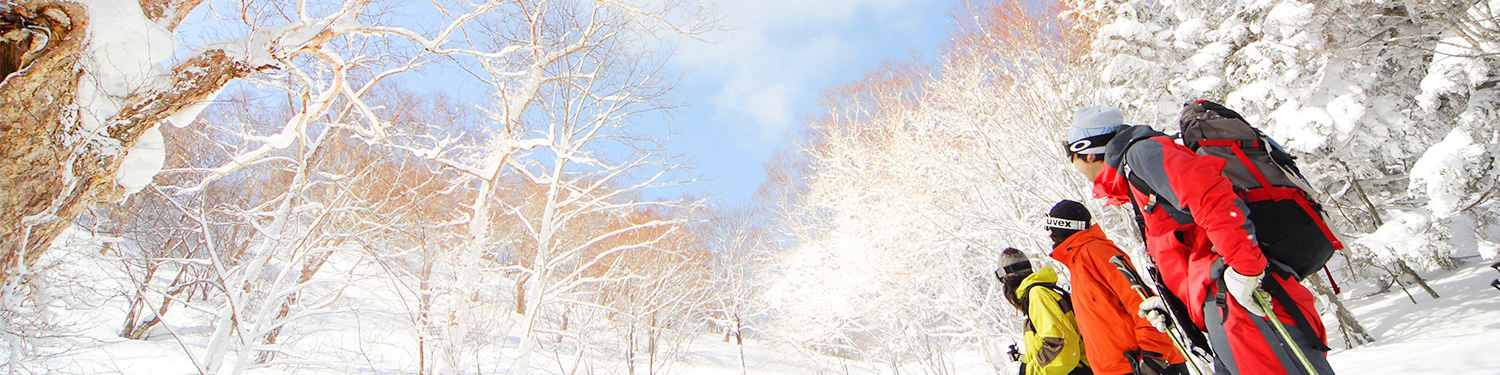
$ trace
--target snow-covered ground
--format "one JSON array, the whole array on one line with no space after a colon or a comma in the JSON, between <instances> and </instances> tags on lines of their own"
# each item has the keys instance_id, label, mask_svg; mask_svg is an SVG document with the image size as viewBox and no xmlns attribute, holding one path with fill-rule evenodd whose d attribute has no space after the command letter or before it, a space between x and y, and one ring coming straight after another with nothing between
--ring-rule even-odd
<instances>
[{"instance_id":1,"label":"snow-covered ground","mask_svg":"<svg viewBox=\"0 0 1500 375\"><path fill-rule=\"evenodd\" d=\"M1441 297L1435 300L1414 286L1409 286L1418 303L1414 304L1397 287L1388 293L1345 302L1377 342L1353 349L1341 350L1342 342L1334 343L1335 351L1330 358L1335 370L1349 374L1500 374L1500 291L1489 286L1490 281L1500 277L1500 273L1488 267L1490 260L1461 265L1456 271L1431 275L1431 285ZM1332 317L1325 316L1325 322L1332 322Z\"/></svg>"},{"instance_id":2,"label":"snow-covered ground","mask_svg":"<svg viewBox=\"0 0 1500 375\"><path fill-rule=\"evenodd\" d=\"M1344 374L1500 374L1500 300L1500 292L1488 284L1500 276L1486 261L1475 260L1451 271L1429 274L1429 281L1442 297L1434 300L1414 286L1410 287L1418 303L1414 305L1398 287L1385 294L1354 298L1345 302L1378 341L1355 349L1346 349L1333 326L1329 326L1334 349L1331 359L1335 369ZM197 370L183 350L203 351L190 340L181 343L171 337L197 337L210 327L175 322L173 332L147 340L124 340L115 335L122 317L121 299L106 296L129 282L111 274L110 260L97 257L97 241L73 233L57 246L61 267L52 270L66 276L51 285L57 300L96 301L93 305L72 303L73 308L53 310L57 321L65 323L78 336L66 336L51 342L56 349L47 351L49 359L28 362L31 370L44 373L193 374ZM743 357L749 374L895 374L890 364L855 361L821 355L786 344L762 340L748 340ZM740 348L717 335L704 335L687 346L680 361L667 365L665 373L703 375L740 374ZM417 373L403 367L410 359L392 351L410 342L394 343L372 343L353 345L381 350L341 348L345 351L364 353L359 364L336 370L314 366L291 371L298 373L342 373L358 367L357 373ZM948 355L943 366L955 374L1009 374L1015 371L1003 362L997 370L976 346ZM1370 285L1346 285L1346 296L1368 295ZM925 372L920 363L901 364L900 372ZM324 326L359 326L349 322L317 322ZM367 340L384 336L364 331L354 331ZM279 373L283 370L261 370L253 373ZM324 340L331 346L342 340Z\"/></svg>"},{"instance_id":3,"label":"snow-covered ground","mask_svg":"<svg viewBox=\"0 0 1500 375\"><path fill-rule=\"evenodd\" d=\"M1476 260L1450 272L1428 274L1430 284L1442 297L1434 300L1415 285L1408 286L1418 303L1414 304L1398 287L1387 293L1344 301L1377 341L1354 349L1346 349L1336 330L1334 316L1325 316L1324 321L1329 322L1331 345L1335 348L1330 357L1334 369L1343 374L1460 374L1489 375L1500 374L1500 291L1490 287L1488 283L1500 277L1500 273L1488 267L1491 261ZM750 374L790 374L847 373L839 366L848 365L848 372L861 374L892 373L890 367L789 354L796 350L775 351L753 341L746 356ZM705 339L686 360L685 374L739 374L733 345ZM970 352L955 353L954 368L956 374L1011 374L1013 370L993 370L976 348ZM1369 293L1358 286L1348 286L1345 295L1360 295Z\"/></svg>"}]
</instances>

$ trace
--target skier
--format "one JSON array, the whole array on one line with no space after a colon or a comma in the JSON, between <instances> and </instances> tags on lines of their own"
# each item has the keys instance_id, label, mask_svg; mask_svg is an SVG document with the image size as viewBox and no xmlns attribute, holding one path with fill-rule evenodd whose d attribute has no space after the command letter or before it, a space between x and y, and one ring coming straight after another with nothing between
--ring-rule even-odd
<instances>
[{"instance_id":1,"label":"skier","mask_svg":"<svg viewBox=\"0 0 1500 375\"><path fill-rule=\"evenodd\" d=\"M1073 375L1092 374L1082 348L1082 341L1075 322L1072 304L1066 293L1056 285L1058 275L1051 267L1044 267L1033 273L1030 260L1020 251L1014 248L1006 248L1000 256L1000 269L995 271L1007 300L1025 315L1024 342L1025 355L1021 356L1022 364L1019 375Z\"/></svg>"},{"instance_id":2,"label":"skier","mask_svg":"<svg viewBox=\"0 0 1500 375\"><path fill-rule=\"evenodd\" d=\"M1333 374L1326 358L1326 337L1323 325L1314 308L1312 295L1294 276L1278 267L1271 269L1257 242L1254 224L1248 220L1248 210L1221 172L1227 162L1223 159L1199 155L1148 126L1125 126L1121 112L1109 106L1091 106L1077 110L1068 133L1067 156L1077 171L1092 181L1096 197L1107 199L1109 204L1133 202L1143 218L1148 253L1158 265L1163 285L1174 294L1186 298L1186 309L1196 326L1206 329L1215 354L1217 374ZM1166 318L1159 300L1143 300L1141 314L1158 321ZM1273 299L1271 312L1282 325L1271 322L1256 295L1263 289L1282 297ZM1131 183L1132 178L1151 191L1150 195ZM1296 329L1278 330L1285 325L1293 325Z\"/></svg>"},{"instance_id":3,"label":"skier","mask_svg":"<svg viewBox=\"0 0 1500 375\"><path fill-rule=\"evenodd\" d=\"M1187 375L1188 371L1184 355L1172 343L1171 339L1149 321L1137 315L1142 298L1109 259L1116 256L1129 257L1106 236L1098 225L1092 223L1091 214L1082 203L1063 199L1051 208L1044 223L1055 246L1050 255L1069 269L1072 294L1081 298L1075 308L1078 329L1084 338L1084 348L1093 370L1101 374L1134 374L1141 375L1170 374Z\"/></svg>"}]
</instances>

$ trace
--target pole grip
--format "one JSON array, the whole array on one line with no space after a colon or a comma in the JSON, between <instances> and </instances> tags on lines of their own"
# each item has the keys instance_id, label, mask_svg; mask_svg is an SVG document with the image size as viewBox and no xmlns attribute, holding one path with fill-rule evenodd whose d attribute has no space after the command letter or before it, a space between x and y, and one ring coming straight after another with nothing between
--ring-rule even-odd
<instances>
[{"instance_id":1,"label":"pole grip","mask_svg":"<svg viewBox=\"0 0 1500 375\"><path fill-rule=\"evenodd\" d=\"M1114 255L1109 260L1122 274L1131 285L1131 288L1141 292L1143 294L1142 299L1147 298L1155 295L1155 293L1143 283L1138 274L1125 260L1124 255Z\"/></svg>"}]
</instances>

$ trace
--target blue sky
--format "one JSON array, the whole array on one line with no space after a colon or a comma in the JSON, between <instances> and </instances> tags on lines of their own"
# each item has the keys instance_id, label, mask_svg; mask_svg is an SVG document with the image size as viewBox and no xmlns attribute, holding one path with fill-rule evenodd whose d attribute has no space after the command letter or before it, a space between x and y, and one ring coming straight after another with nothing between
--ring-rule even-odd
<instances>
[{"instance_id":1,"label":"blue sky","mask_svg":"<svg viewBox=\"0 0 1500 375\"><path fill-rule=\"evenodd\" d=\"M668 63L668 72L681 76L676 95L689 106L664 117L644 121L658 121L659 135L668 127L678 133L666 142L667 153L679 154L698 167L695 173L712 180L645 193L649 196L712 195L715 205L735 206L750 203L764 179L763 165L776 151L793 149L809 120L824 112L818 101L825 90L860 79L864 73L890 60L933 59L953 28L952 14L958 0L704 0L719 13L723 30L700 36L704 40L681 39ZM489 89L463 72L444 65L445 69L428 68L401 80L422 89L483 98ZM184 41L179 56L204 41L229 37L218 27L199 27L181 35ZM216 22L209 19L210 6L196 8L191 25ZM409 12L432 12L415 2Z\"/></svg>"},{"instance_id":2,"label":"blue sky","mask_svg":"<svg viewBox=\"0 0 1500 375\"><path fill-rule=\"evenodd\" d=\"M680 133L667 143L668 151L688 157L710 181L682 187L685 194L713 193L716 205L740 205L750 202L764 179L763 165L777 150L795 148L795 137L806 129L807 120L823 112L818 99L826 89L857 80L866 72L889 60L932 59L952 29L955 1L883 0L722 0L714 2L727 30L703 36L706 41L684 40L668 65L683 75L677 93L690 105L664 120Z\"/></svg>"}]
</instances>

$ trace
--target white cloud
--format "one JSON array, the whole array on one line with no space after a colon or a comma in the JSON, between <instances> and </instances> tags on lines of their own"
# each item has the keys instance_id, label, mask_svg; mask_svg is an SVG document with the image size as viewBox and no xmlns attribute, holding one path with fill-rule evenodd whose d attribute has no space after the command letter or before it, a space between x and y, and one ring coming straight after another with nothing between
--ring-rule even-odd
<instances>
[{"instance_id":1,"label":"white cloud","mask_svg":"<svg viewBox=\"0 0 1500 375\"><path fill-rule=\"evenodd\" d=\"M868 38L874 29L916 26L897 21L907 19L916 7L930 7L935 5L913 0L726 0L716 4L729 31L707 36L708 43L693 41L685 43L676 60L692 76L715 82L694 98L695 104L709 106L719 115L716 126L733 126L732 132L750 136L745 146L758 149L775 146L793 128L828 85L839 83L828 79L832 74L868 69L860 55L859 38Z\"/></svg>"}]
</instances>

